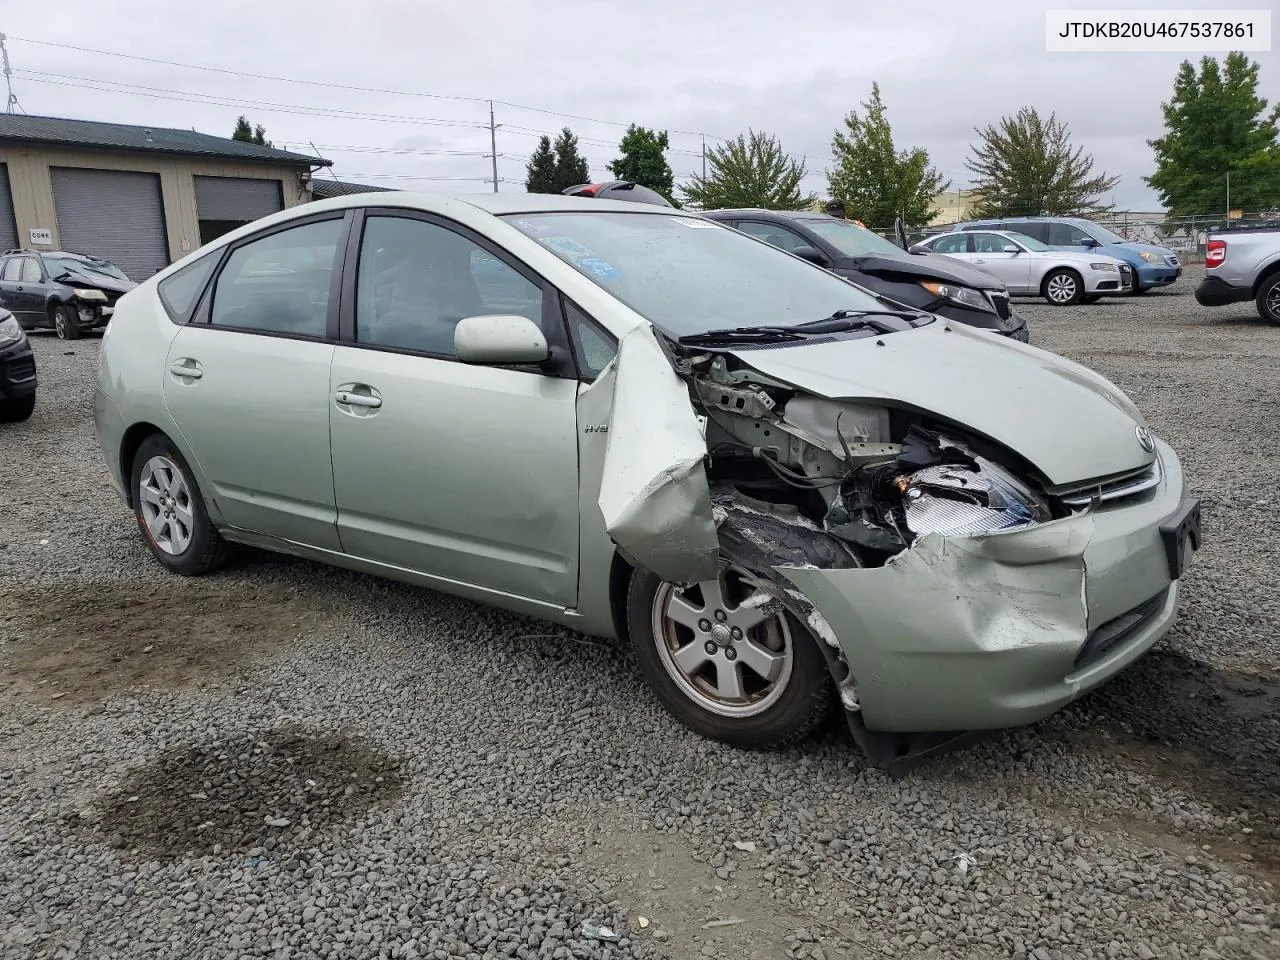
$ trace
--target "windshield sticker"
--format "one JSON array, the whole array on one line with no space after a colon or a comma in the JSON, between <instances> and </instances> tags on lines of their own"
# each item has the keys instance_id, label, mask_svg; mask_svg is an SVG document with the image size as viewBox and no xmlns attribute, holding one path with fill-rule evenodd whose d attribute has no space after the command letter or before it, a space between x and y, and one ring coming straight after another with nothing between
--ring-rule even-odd
<instances>
[{"instance_id":1,"label":"windshield sticker","mask_svg":"<svg viewBox=\"0 0 1280 960\"><path fill-rule=\"evenodd\" d=\"M544 220L528 219L515 220L516 225L530 234L545 235L552 232L553 227Z\"/></svg>"},{"instance_id":2,"label":"windshield sticker","mask_svg":"<svg viewBox=\"0 0 1280 960\"><path fill-rule=\"evenodd\" d=\"M611 279L621 277L622 272L608 262L598 257L592 256L577 260L575 266L579 269L601 279Z\"/></svg>"},{"instance_id":3,"label":"windshield sticker","mask_svg":"<svg viewBox=\"0 0 1280 960\"><path fill-rule=\"evenodd\" d=\"M545 237L538 241L554 251L570 258L580 258L593 256L593 251L568 237Z\"/></svg>"},{"instance_id":4,"label":"windshield sticker","mask_svg":"<svg viewBox=\"0 0 1280 960\"><path fill-rule=\"evenodd\" d=\"M705 229L719 229L720 225L716 223L708 221L686 217L672 217L671 219L676 223L690 228Z\"/></svg>"}]
</instances>

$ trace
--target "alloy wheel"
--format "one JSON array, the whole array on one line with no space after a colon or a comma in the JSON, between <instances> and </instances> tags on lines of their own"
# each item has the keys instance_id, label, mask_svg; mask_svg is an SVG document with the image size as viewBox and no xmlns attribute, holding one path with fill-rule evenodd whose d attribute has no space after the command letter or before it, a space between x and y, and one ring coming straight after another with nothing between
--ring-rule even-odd
<instances>
[{"instance_id":1,"label":"alloy wheel","mask_svg":"<svg viewBox=\"0 0 1280 960\"><path fill-rule=\"evenodd\" d=\"M170 555L181 555L190 545L194 532L195 518L190 490L182 472L175 462L164 456L156 456L148 460L141 471L138 494L139 502L148 534L159 549Z\"/></svg>"},{"instance_id":2,"label":"alloy wheel","mask_svg":"<svg viewBox=\"0 0 1280 960\"><path fill-rule=\"evenodd\" d=\"M1075 280L1068 274L1058 274L1051 278L1047 285L1047 295L1054 303L1069 303L1075 298L1077 287Z\"/></svg>"},{"instance_id":3,"label":"alloy wheel","mask_svg":"<svg viewBox=\"0 0 1280 960\"><path fill-rule=\"evenodd\" d=\"M661 664L683 693L700 708L723 717L742 718L758 715L773 706L785 691L793 670L793 638L787 622L774 597L763 589L760 581L739 566L725 565L717 578L684 589L663 583L653 600L652 625Z\"/></svg>"}]
</instances>

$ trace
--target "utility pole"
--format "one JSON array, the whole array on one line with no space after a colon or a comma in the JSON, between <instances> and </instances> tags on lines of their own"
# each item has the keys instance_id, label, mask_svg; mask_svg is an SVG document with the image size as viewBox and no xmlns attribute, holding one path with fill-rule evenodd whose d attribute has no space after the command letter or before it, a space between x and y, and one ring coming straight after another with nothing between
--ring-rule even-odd
<instances>
[{"instance_id":1,"label":"utility pole","mask_svg":"<svg viewBox=\"0 0 1280 960\"><path fill-rule=\"evenodd\" d=\"M18 105L17 95L13 93L12 80L12 72L7 49L5 45L6 35L0 32L0 62L2 66L7 88L7 100L6 113L13 114Z\"/></svg>"},{"instance_id":2,"label":"utility pole","mask_svg":"<svg viewBox=\"0 0 1280 960\"><path fill-rule=\"evenodd\" d=\"M1228 169L1226 172L1226 213L1228 222L1228 226L1230 226L1230 213L1231 209L1230 194L1230 173Z\"/></svg>"},{"instance_id":3,"label":"utility pole","mask_svg":"<svg viewBox=\"0 0 1280 960\"><path fill-rule=\"evenodd\" d=\"M494 105L492 100L489 101L491 145L492 179L493 193L499 193L496 142L496 132L497 126L495 122L494 109Z\"/></svg>"},{"instance_id":4,"label":"utility pole","mask_svg":"<svg viewBox=\"0 0 1280 960\"><path fill-rule=\"evenodd\" d=\"M705 183L707 173L707 169L706 165L707 161L706 150L706 144L705 133L702 136L702 147L701 151L702 157L702 178Z\"/></svg>"}]
</instances>

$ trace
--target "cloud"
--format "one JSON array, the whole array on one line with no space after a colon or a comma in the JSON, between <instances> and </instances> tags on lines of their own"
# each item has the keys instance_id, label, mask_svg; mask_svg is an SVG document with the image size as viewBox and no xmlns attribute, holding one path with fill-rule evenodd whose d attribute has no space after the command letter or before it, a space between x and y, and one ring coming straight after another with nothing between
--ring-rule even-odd
<instances>
[{"instance_id":1,"label":"cloud","mask_svg":"<svg viewBox=\"0 0 1280 960\"><path fill-rule=\"evenodd\" d=\"M1048 54L1044 48L1045 8L1094 8L1094 2L989 0L979 5L924 0L896 5L817 0L799 6L747 0L731 5L695 0L653 0L637 9L598 0L480 0L454 5L387 0L358 9L335 0L312 0L303 7L280 0L227 0L188 12L162 0L117 0L106 17L100 2L62 0L57 18L30 4L7 11L6 23L20 104L30 113L198 129L228 136L239 114L266 125L271 140L295 149L321 148L342 178L436 190L489 190L489 98L494 98L502 189L521 189L526 159L540 136L569 125L579 135L594 176L603 178L627 122L672 130L672 168L680 178L700 169L701 135L732 136L750 127L779 135L790 152L808 159L808 188L822 190L833 131L879 81L898 144L927 147L936 166L960 186L974 130L1029 104L1068 122L1075 141L1095 156L1096 168L1122 177L1114 199L1126 208L1153 208L1156 199L1141 181L1154 162L1145 141L1161 133L1160 102L1168 97L1181 54ZM34 44L30 39L335 86L279 82ZM1255 54L1275 101L1276 54ZM1199 6L1166 0L1161 7Z\"/></svg>"}]
</instances>

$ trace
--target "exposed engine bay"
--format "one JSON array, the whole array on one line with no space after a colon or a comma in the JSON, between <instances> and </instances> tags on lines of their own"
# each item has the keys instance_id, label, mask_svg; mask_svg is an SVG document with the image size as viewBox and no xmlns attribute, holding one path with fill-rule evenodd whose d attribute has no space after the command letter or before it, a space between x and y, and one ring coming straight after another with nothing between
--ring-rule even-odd
<instances>
[{"instance_id":1,"label":"exposed engine bay","mask_svg":"<svg viewBox=\"0 0 1280 960\"><path fill-rule=\"evenodd\" d=\"M1017 466L996 461L1002 452L985 449L982 441L945 425L930 423L917 415L873 405L816 398L761 375L722 354L699 354L676 362L703 422L710 461L708 472L714 500L720 505L755 502L790 507L794 522L843 540L859 566L879 566L924 535L972 536L1031 526L1055 518L1052 504L1015 473Z\"/></svg>"}]
</instances>

